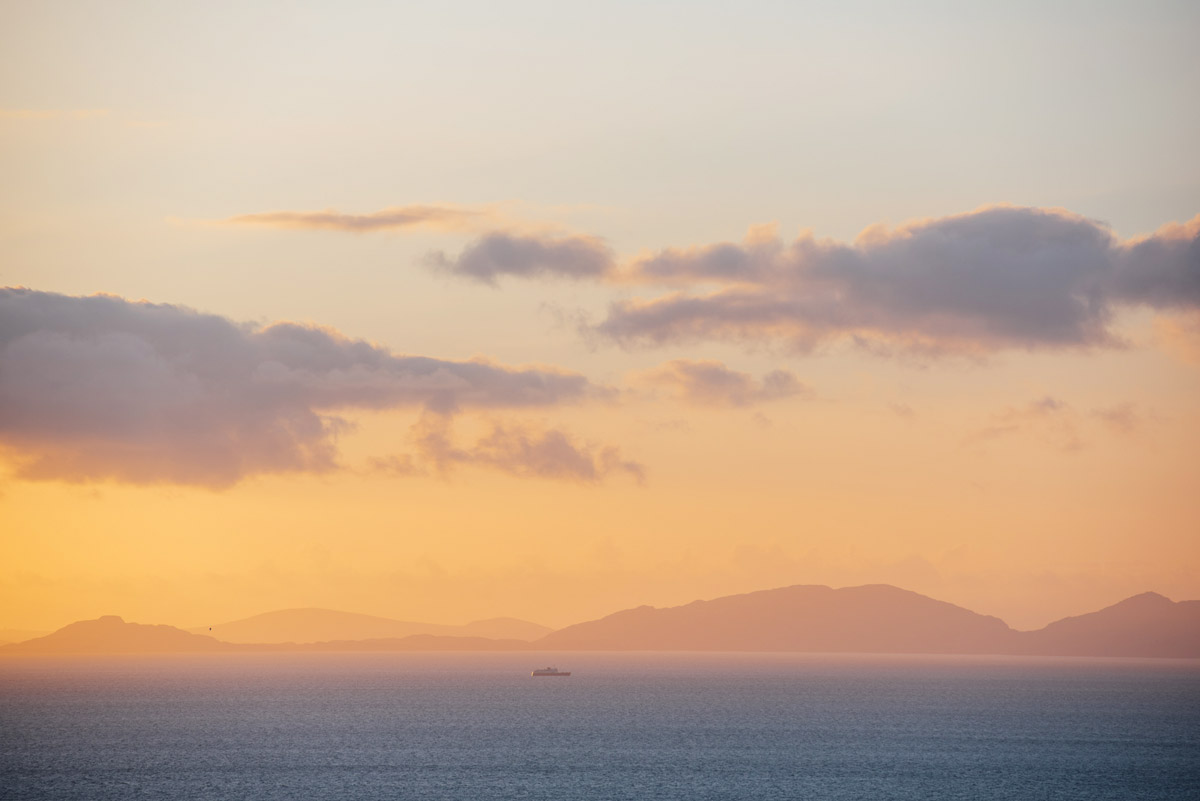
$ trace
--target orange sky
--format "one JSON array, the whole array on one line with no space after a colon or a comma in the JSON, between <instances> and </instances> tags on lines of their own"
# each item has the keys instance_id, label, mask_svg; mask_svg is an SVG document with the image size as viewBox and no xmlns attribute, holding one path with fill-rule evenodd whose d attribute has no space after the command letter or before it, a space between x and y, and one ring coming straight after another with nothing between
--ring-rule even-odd
<instances>
[{"instance_id":1,"label":"orange sky","mask_svg":"<svg viewBox=\"0 0 1200 801\"><path fill-rule=\"evenodd\" d=\"M1199 134L1193 9L1096 9L1086 24L1050 9L1032 27L1020 11L914 8L906 21L877 3L850 10L697 5L689 19L618 3L606 15L517 3L503 12L481 5L474 25L440 12L365 6L357 17L326 9L280 16L255 3L237 11L146 9L139 19L50 3L6 9L0 29L0 309L0 628L46 630L98 614L192 626L307 605L446 624L508 614L556 627L643 603L663 605L788 584L892 583L1030 628L1150 589L1180 600L1200 597L1200 504L1192 487L1200 429L1200 167L1192 156Z\"/></svg>"}]
</instances>

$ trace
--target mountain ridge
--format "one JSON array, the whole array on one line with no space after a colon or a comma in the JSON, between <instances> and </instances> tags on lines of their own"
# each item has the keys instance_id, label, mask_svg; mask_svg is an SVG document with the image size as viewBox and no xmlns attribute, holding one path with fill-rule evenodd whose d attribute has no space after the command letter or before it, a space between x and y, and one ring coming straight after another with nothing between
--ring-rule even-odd
<instances>
[{"instance_id":1,"label":"mountain ridge","mask_svg":"<svg viewBox=\"0 0 1200 801\"><path fill-rule=\"evenodd\" d=\"M1033 654L1075 656L1091 655L1099 649L1107 656L1127 656L1200 657L1200 600L1173 601L1155 592L1145 592L1128 598L1096 611L1057 620L1038 630L1018 633L1024 651Z\"/></svg>"},{"instance_id":2,"label":"mountain ridge","mask_svg":"<svg viewBox=\"0 0 1200 801\"><path fill-rule=\"evenodd\" d=\"M533 642L519 639L421 633L397 637L334 637L314 642L235 643L169 626L129 623L114 615L73 623L41 638L0 646L0 654L263 652L331 651L630 650L764 651L1200 658L1200 601L1173 601L1155 592L1140 593L1091 613L1063 618L1035 631L1015 631L1000 619L894 586L877 584L835 589L824 585L796 585L696 601L673 607L637 606L554 631ZM336 619L368 618L350 613L333 613Z\"/></svg>"},{"instance_id":3,"label":"mountain ridge","mask_svg":"<svg viewBox=\"0 0 1200 801\"><path fill-rule=\"evenodd\" d=\"M662 608L639 606L561 629L534 643L548 650L682 650L980 654L1065 656L1200 657L1200 601L1175 602L1159 594L1147 591L1085 615L1063 618L1031 633L1014 630L1001 620L890 585L875 584L834 589L824 585L794 585Z\"/></svg>"},{"instance_id":4,"label":"mountain ridge","mask_svg":"<svg viewBox=\"0 0 1200 801\"><path fill-rule=\"evenodd\" d=\"M915 653L992 653L997 635L1012 630L999 618L978 614L952 604L889 585L872 585L835 589L822 585L794 585L711 599L661 609L643 606L561 629L537 641L537 645L551 649L678 650L744 650Z\"/></svg>"},{"instance_id":5,"label":"mountain ridge","mask_svg":"<svg viewBox=\"0 0 1200 801\"><path fill-rule=\"evenodd\" d=\"M0 655L79 655L238 653L357 651L431 651L526 650L530 645L522 640L418 634L400 638L379 638L356 640L337 640L313 643L230 643L163 624L146 624L126 622L120 616L106 615L99 618L74 622L48 635L23 642L0 646Z\"/></svg>"}]
</instances>

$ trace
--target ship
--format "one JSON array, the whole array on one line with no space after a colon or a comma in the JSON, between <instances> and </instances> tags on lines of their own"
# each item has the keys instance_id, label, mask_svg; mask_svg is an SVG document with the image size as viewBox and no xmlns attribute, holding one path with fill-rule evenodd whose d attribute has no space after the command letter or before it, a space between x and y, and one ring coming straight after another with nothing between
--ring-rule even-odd
<instances>
[{"instance_id":1,"label":"ship","mask_svg":"<svg viewBox=\"0 0 1200 801\"><path fill-rule=\"evenodd\" d=\"M545 668L532 670L531 677L568 677L572 674L568 671L560 671L554 667L547 667Z\"/></svg>"}]
</instances>

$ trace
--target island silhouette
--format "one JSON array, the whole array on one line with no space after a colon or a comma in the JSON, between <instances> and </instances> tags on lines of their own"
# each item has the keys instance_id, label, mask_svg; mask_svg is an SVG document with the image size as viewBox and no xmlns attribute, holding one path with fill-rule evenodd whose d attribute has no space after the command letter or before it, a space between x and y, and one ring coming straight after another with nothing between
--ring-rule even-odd
<instances>
[{"instance_id":1,"label":"island silhouette","mask_svg":"<svg viewBox=\"0 0 1200 801\"><path fill-rule=\"evenodd\" d=\"M235 642L170 626L129 623L114 615L73 623L45 636L0 647L0 655L205 653L270 651L755 651L908 654L974 654L1059 656L1200 658L1200 601L1175 601L1148 591L1092 613L1061 619L1035 631L1016 631L997 618L889 585L869 585L836 589L819 585L798 585L698 601L668 608L641 606L563 628L532 640L466 634L470 630L531 632L537 625L507 618L442 628L462 634L413 633L402 636L360 636L383 629L400 632L415 624L329 610L282 610L227 624L239 637L255 631L274 638L290 631L304 637L327 636L319 640Z\"/></svg>"},{"instance_id":2,"label":"island silhouette","mask_svg":"<svg viewBox=\"0 0 1200 801\"><path fill-rule=\"evenodd\" d=\"M226 623L189 628L192 633L212 636L229 643L310 643L343 640L389 639L423 635L532 641L551 633L551 628L523 620L502 617L472 622L464 625L446 625L403 621L369 615L318 608L298 608L273 611Z\"/></svg>"}]
</instances>

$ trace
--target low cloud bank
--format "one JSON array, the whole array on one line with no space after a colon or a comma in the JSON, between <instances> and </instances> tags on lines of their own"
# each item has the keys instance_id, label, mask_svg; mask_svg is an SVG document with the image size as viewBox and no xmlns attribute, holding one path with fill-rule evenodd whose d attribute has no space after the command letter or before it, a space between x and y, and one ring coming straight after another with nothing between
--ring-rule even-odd
<instances>
[{"instance_id":1,"label":"low cloud bank","mask_svg":"<svg viewBox=\"0 0 1200 801\"><path fill-rule=\"evenodd\" d=\"M331 329L285 322L262 327L176 306L127 301L113 296L74 297L25 289L0 288L0 447L15 461L19 475L32 479L94 480L109 479L137 483L175 483L227 487L252 474L297 471L322 471L336 468L336 436L347 427L338 410L414 407L445 415L461 409L511 409L549 407L608 394L581 375L544 368L518 368L475 361L459 362L396 354L383 347L348 338Z\"/></svg>"}]
</instances>

